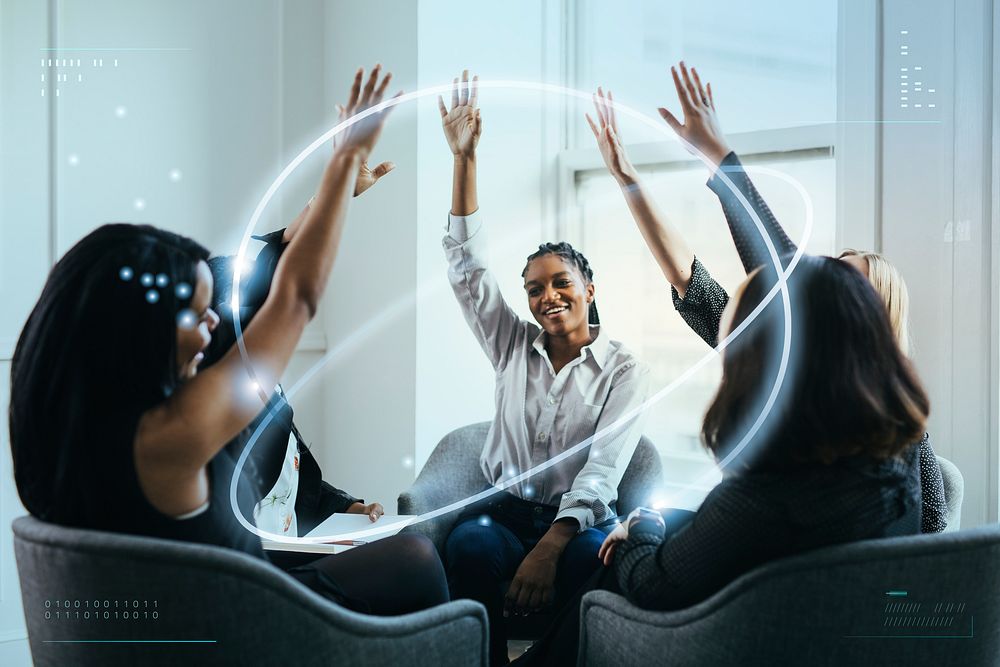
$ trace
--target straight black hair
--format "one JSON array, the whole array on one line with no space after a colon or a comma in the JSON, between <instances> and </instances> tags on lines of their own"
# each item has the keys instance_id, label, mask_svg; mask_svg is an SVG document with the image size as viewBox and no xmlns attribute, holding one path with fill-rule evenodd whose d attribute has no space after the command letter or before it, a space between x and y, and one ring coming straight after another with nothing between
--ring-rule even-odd
<instances>
[{"instance_id":1,"label":"straight black hair","mask_svg":"<svg viewBox=\"0 0 1000 667\"><path fill-rule=\"evenodd\" d=\"M22 503L32 514L43 519L73 525L79 518L114 512L114 507L86 507L103 501L108 486L123 483L116 475L120 464L132 465L134 435L140 415L168 397L178 385L176 338L178 314L189 306L196 284L198 262L207 259L209 251L191 239L146 225L110 224L98 228L76 244L56 263L19 337L12 360L9 421L15 480Z\"/></svg>"}]
</instances>

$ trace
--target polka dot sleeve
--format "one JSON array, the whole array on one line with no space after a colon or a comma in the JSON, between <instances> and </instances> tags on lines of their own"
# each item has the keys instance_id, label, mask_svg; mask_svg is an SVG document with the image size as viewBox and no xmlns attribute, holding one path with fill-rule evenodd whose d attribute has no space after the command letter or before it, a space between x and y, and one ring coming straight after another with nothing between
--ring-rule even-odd
<instances>
[{"instance_id":1,"label":"polka dot sleeve","mask_svg":"<svg viewBox=\"0 0 1000 667\"><path fill-rule=\"evenodd\" d=\"M713 348L717 346L721 315L728 301L728 295L724 288L711 276L697 257L693 260L691 280L682 299L675 288L671 287L673 305L689 327Z\"/></svg>"},{"instance_id":2,"label":"polka dot sleeve","mask_svg":"<svg viewBox=\"0 0 1000 667\"><path fill-rule=\"evenodd\" d=\"M948 524L949 512L944 495L944 487L941 469L934 451L929 442L929 434L925 433L919 444L920 485L922 497L921 530L924 533L942 532Z\"/></svg>"}]
</instances>

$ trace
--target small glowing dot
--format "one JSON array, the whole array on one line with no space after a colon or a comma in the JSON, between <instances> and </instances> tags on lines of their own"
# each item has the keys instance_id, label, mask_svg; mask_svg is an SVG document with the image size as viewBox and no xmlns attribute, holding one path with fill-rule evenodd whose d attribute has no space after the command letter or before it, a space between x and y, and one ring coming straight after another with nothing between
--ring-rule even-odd
<instances>
[{"instance_id":1,"label":"small glowing dot","mask_svg":"<svg viewBox=\"0 0 1000 667\"><path fill-rule=\"evenodd\" d=\"M161 273L156 276L155 280L157 286L162 288L167 286L169 283L169 277L165 273Z\"/></svg>"},{"instance_id":2,"label":"small glowing dot","mask_svg":"<svg viewBox=\"0 0 1000 667\"><path fill-rule=\"evenodd\" d=\"M492 522L491 518L487 515L482 515L477 519L477 523L481 526L485 527L489 527Z\"/></svg>"},{"instance_id":3,"label":"small glowing dot","mask_svg":"<svg viewBox=\"0 0 1000 667\"><path fill-rule=\"evenodd\" d=\"M922 66L915 66L914 69L916 71L920 71L922 70Z\"/></svg>"},{"instance_id":4,"label":"small glowing dot","mask_svg":"<svg viewBox=\"0 0 1000 667\"><path fill-rule=\"evenodd\" d=\"M154 276L150 273L143 273L140 277L140 282L142 286L147 287L151 287L154 283Z\"/></svg>"},{"instance_id":5,"label":"small glowing dot","mask_svg":"<svg viewBox=\"0 0 1000 667\"><path fill-rule=\"evenodd\" d=\"M401 461L404 468L412 468L414 465L414 461L413 457L409 456L404 456Z\"/></svg>"},{"instance_id":6,"label":"small glowing dot","mask_svg":"<svg viewBox=\"0 0 1000 667\"><path fill-rule=\"evenodd\" d=\"M667 501L661 498L657 498L652 502L651 507L658 510L661 509L666 508L668 505Z\"/></svg>"},{"instance_id":7,"label":"small glowing dot","mask_svg":"<svg viewBox=\"0 0 1000 667\"><path fill-rule=\"evenodd\" d=\"M929 88L927 92L932 93L936 92L936 89L930 88Z\"/></svg>"},{"instance_id":8,"label":"small glowing dot","mask_svg":"<svg viewBox=\"0 0 1000 667\"><path fill-rule=\"evenodd\" d=\"M70 166L77 166L79 163L79 157L76 153L68 155L67 161Z\"/></svg>"},{"instance_id":9,"label":"small glowing dot","mask_svg":"<svg viewBox=\"0 0 1000 667\"><path fill-rule=\"evenodd\" d=\"M936 108L936 104L930 103L932 104L928 104L928 107L931 108Z\"/></svg>"},{"instance_id":10,"label":"small glowing dot","mask_svg":"<svg viewBox=\"0 0 1000 667\"><path fill-rule=\"evenodd\" d=\"M908 34L908 30L900 30L900 34L904 35Z\"/></svg>"},{"instance_id":11,"label":"small glowing dot","mask_svg":"<svg viewBox=\"0 0 1000 667\"><path fill-rule=\"evenodd\" d=\"M119 276L121 280L126 281L130 281L134 274L132 267L124 266L119 270Z\"/></svg>"},{"instance_id":12,"label":"small glowing dot","mask_svg":"<svg viewBox=\"0 0 1000 667\"><path fill-rule=\"evenodd\" d=\"M533 496L534 494L534 490L532 486L527 484L524 488L524 493L525 497L529 498Z\"/></svg>"},{"instance_id":13,"label":"small glowing dot","mask_svg":"<svg viewBox=\"0 0 1000 667\"><path fill-rule=\"evenodd\" d=\"M123 118L127 116L128 112L127 108L120 105L115 108L114 114L119 118Z\"/></svg>"},{"instance_id":14,"label":"small glowing dot","mask_svg":"<svg viewBox=\"0 0 1000 667\"><path fill-rule=\"evenodd\" d=\"M511 477L513 477L517 476L518 472L517 467L515 466L510 466L510 467L506 469L506 474Z\"/></svg>"},{"instance_id":15,"label":"small glowing dot","mask_svg":"<svg viewBox=\"0 0 1000 667\"><path fill-rule=\"evenodd\" d=\"M151 289L146 292L145 297L148 302L152 304L158 302L160 297L159 293L155 289Z\"/></svg>"},{"instance_id":16,"label":"small glowing dot","mask_svg":"<svg viewBox=\"0 0 1000 667\"><path fill-rule=\"evenodd\" d=\"M169 179L173 182L179 182L182 177L182 173L179 169L171 169L168 175Z\"/></svg>"},{"instance_id":17,"label":"small glowing dot","mask_svg":"<svg viewBox=\"0 0 1000 667\"><path fill-rule=\"evenodd\" d=\"M259 384L257 382L253 381L250 384L250 386L251 390L255 392L259 392L260 388Z\"/></svg>"},{"instance_id":18,"label":"small glowing dot","mask_svg":"<svg viewBox=\"0 0 1000 667\"><path fill-rule=\"evenodd\" d=\"M175 295L180 299L185 299L191 296L191 286L185 282L181 282L176 285L175 290Z\"/></svg>"},{"instance_id":19,"label":"small glowing dot","mask_svg":"<svg viewBox=\"0 0 1000 667\"><path fill-rule=\"evenodd\" d=\"M142 198L136 198L133 203L134 208L139 211L144 210L146 206L146 201Z\"/></svg>"},{"instance_id":20,"label":"small glowing dot","mask_svg":"<svg viewBox=\"0 0 1000 667\"><path fill-rule=\"evenodd\" d=\"M177 322L179 327L186 330L194 329L198 319L194 311L190 309L183 309L178 314Z\"/></svg>"}]
</instances>

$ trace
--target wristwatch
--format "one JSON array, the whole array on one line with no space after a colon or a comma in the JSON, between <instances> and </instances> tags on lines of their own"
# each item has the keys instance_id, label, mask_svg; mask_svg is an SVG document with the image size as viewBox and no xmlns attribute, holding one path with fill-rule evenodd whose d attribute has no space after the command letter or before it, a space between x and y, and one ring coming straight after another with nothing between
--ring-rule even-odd
<instances>
[{"instance_id":1,"label":"wristwatch","mask_svg":"<svg viewBox=\"0 0 1000 667\"><path fill-rule=\"evenodd\" d=\"M645 507L636 507L628 516L626 522L627 527L631 529L637 521L648 520L656 522L661 528L665 528L665 523L659 511Z\"/></svg>"}]
</instances>

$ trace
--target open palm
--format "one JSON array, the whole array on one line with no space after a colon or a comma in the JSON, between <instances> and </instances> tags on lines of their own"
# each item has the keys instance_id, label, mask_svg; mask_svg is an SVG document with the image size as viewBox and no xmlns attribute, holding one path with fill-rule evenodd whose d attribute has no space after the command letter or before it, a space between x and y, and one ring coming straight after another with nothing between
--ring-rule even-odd
<instances>
[{"instance_id":1,"label":"open palm","mask_svg":"<svg viewBox=\"0 0 1000 667\"><path fill-rule=\"evenodd\" d=\"M605 95L600 86L593 98L594 105L598 119L597 124L587 113L585 116L598 144L603 159L609 171L620 184L624 186L635 182L638 176L623 147L617 124L613 97L610 91Z\"/></svg>"},{"instance_id":2,"label":"open palm","mask_svg":"<svg viewBox=\"0 0 1000 667\"><path fill-rule=\"evenodd\" d=\"M452 153L457 156L470 157L474 156L482 128L482 122L477 104L478 98L478 77L473 77L471 85L468 76L468 70L464 70L460 84L458 77L453 80L451 107L449 111L440 95L438 99L444 133Z\"/></svg>"}]
</instances>

